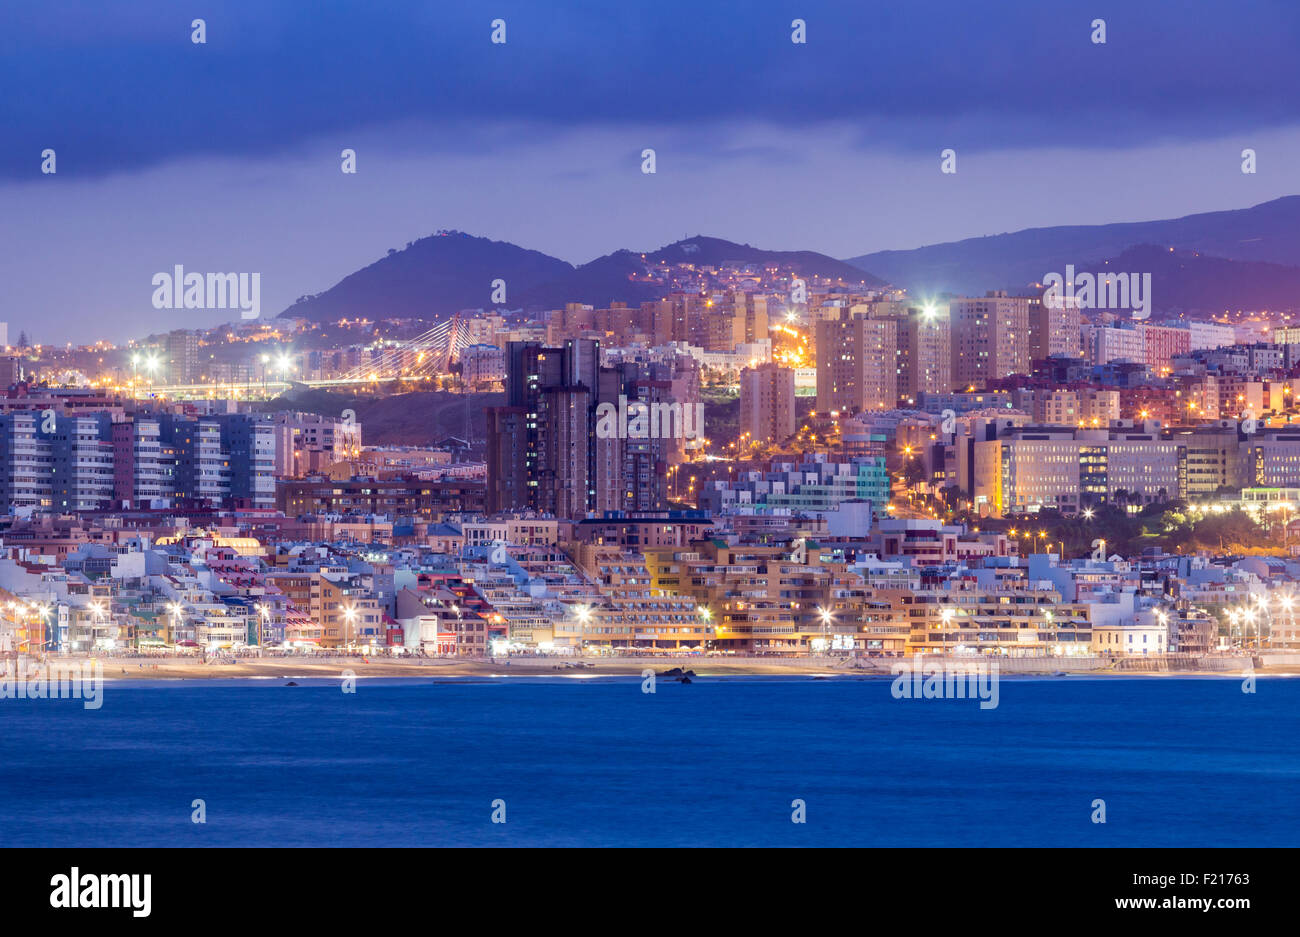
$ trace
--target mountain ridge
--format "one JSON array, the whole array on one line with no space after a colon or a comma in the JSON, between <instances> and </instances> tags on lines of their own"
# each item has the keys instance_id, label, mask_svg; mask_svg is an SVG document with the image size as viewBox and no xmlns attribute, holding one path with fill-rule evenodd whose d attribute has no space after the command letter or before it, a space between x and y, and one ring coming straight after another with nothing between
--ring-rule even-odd
<instances>
[{"instance_id":1,"label":"mountain ridge","mask_svg":"<svg viewBox=\"0 0 1300 937\"><path fill-rule=\"evenodd\" d=\"M302 316L315 321L332 321L344 318L415 318L436 320L469 308L557 308L573 301L604 307L613 302L639 303L661 298L666 290L642 277L646 264L664 260L678 260L713 266L729 261L746 263L781 262L802 275L820 275L867 287L885 286L885 282L865 271L837 259L811 251L774 251L700 235L644 253L621 249L578 266L533 250L456 231L442 231L411 242L349 275L321 293L302 297L278 315ZM495 302L494 282L505 280L505 302Z\"/></svg>"},{"instance_id":2,"label":"mountain ridge","mask_svg":"<svg viewBox=\"0 0 1300 937\"><path fill-rule=\"evenodd\" d=\"M945 292L981 295L987 289L1020 289L1071 263L1079 269L1111 259L1136 246L1153 244L1234 261L1300 267L1300 195L1289 195L1240 209L1195 213L1171 219L1091 225L1049 226L943 242L906 250L879 251L848 258L847 262L919 294Z\"/></svg>"},{"instance_id":3,"label":"mountain ridge","mask_svg":"<svg viewBox=\"0 0 1300 937\"><path fill-rule=\"evenodd\" d=\"M661 298L669 289L645 274L661 262L717 266L727 262L779 264L801 276L818 276L865 289L893 285L906 288L918 299L943 293L978 296L993 288L1026 293L1051 272L1117 269L1110 263L1148 263L1156 286L1153 305L1156 311L1220 312L1226 309L1272 309L1300 307L1300 194L1237 209L1189 214L1179 218L1140 222L1044 227L940 243L907 250L879 251L842 261L814 251L775 251L704 235L686 238L647 252L619 249L577 266L541 252L457 231L442 231L411 242L348 275L323 292L302 298L279 314L321 321L357 318L408 318L436 321L467 309L555 309L572 302L604 307L617 301L633 305ZM496 281L506 281L504 302L495 291ZM1153 251L1172 250L1169 258Z\"/></svg>"}]
</instances>

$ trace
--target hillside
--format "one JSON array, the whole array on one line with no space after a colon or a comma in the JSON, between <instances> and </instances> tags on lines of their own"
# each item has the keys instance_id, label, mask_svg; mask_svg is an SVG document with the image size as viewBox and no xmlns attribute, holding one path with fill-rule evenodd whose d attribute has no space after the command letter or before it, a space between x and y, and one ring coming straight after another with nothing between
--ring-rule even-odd
<instances>
[{"instance_id":1,"label":"hillside","mask_svg":"<svg viewBox=\"0 0 1300 937\"><path fill-rule=\"evenodd\" d=\"M504 404L504 393L462 394L422 391L383 397L359 396L333 391L315 389L290 391L261 405L265 411L298 410L337 417L346 409L352 409L361 425L364 445L431 445L448 436L466 437L467 426L475 441L482 443L486 433L486 407Z\"/></svg>"},{"instance_id":2,"label":"hillside","mask_svg":"<svg viewBox=\"0 0 1300 937\"><path fill-rule=\"evenodd\" d=\"M671 244L646 255L622 249L577 267L550 256L510 244L452 231L417 240L352 274L322 293L303 298L280 314L321 322L358 318L419 318L433 322L462 310L493 307L491 283L498 278L506 281L506 308L551 309L574 301L602 307L617 301L633 305L663 297L666 287L646 281L645 265L661 260L715 267L731 260L746 263L777 263L801 275L826 277L862 286L883 286L883 281L851 265L819 253L807 251L773 251L702 236Z\"/></svg>"},{"instance_id":3,"label":"hillside","mask_svg":"<svg viewBox=\"0 0 1300 937\"><path fill-rule=\"evenodd\" d=\"M433 321L465 308L491 307L493 279L505 279L508 299L539 284L564 276L573 269L564 261L505 242L493 241L457 232L452 232L420 239L349 275L323 293L301 299L280 315L302 316L315 321L336 321L342 318L420 318Z\"/></svg>"},{"instance_id":4,"label":"hillside","mask_svg":"<svg viewBox=\"0 0 1300 937\"><path fill-rule=\"evenodd\" d=\"M1260 262L1230 260L1185 250L1174 250L1154 245L1141 245L1129 249L1108 261L1076 268L1093 272L1151 273L1152 310L1167 314L1176 313L1215 314L1242 309L1287 309L1300 305L1300 267Z\"/></svg>"},{"instance_id":5,"label":"hillside","mask_svg":"<svg viewBox=\"0 0 1300 937\"><path fill-rule=\"evenodd\" d=\"M1115 257L1138 245L1156 245L1228 260L1300 267L1300 196L1289 196L1244 209L1194 214L1175 219L1101 225L1044 227L932 245L909 250L889 250L853 257L847 262L910 289L915 295L948 292L979 295L991 288L1019 289L1073 263L1077 269ZM1225 287L1240 298L1234 307L1258 308L1266 304L1250 299L1252 268L1227 266L1221 272L1232 277ZM1274 288L1270 283L1260 295L1269 295Z\"/></svg>"}]
</instances>

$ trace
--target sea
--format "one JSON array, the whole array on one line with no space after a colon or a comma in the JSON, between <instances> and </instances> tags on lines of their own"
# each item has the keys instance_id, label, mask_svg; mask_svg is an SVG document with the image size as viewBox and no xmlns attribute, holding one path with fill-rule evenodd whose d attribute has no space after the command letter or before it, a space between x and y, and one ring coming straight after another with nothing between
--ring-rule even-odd
<instances>
[{"instance_id":1,"label":"sea","mask_svg":"<svg viewBox=\"0 0 1300 937\"><path fill-rule=\"evenodd\" d=\"M77 700L0 700L0 846L120 847L125 846L647 846L942 846L1195 847L1300 845L1300 679L1259 677L1248 694L1240 677L1002 677L996 709L970 699L896 699L888 677L846 677L700 677L687 685L662 679L646 694L641 679L614 677L363 679L347 694L336 680L296 679L113 682L105 686L102 708L88 710Z\"/></svg>"}]
</instances>

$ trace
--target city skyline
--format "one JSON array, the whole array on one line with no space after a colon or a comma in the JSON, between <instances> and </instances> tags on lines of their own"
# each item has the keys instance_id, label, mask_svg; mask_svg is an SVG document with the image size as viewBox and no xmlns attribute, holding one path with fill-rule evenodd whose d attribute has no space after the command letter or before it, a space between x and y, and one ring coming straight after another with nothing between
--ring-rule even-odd
<instances>
[{"instance_id":1,"label":"city skyline","mask_svg":"<svg viewBox=\"0 0 1300 937\"><path fill-rule=\"evenodd\" d=\"M585 910L588 892L641 896L648 886L423 874L413 891L409 856L342 873L261 851L238 881L146 849L308 848L1028 848L998 880L960 868L883 882L895 901L942 890L963 924L987 907L1022 920L1130 910L1246 911L1283 873L1197 854L1190 846L1291 847L1300 823L1300 312L1300 7L1271 0L1152 0L1137 9L1107 0L650 2L207 0L197 9L162 0L55 0L5 11L0 41L0 575L1 845L39 848L10 879L17 910L185 921L214 901L260 923L358 910L371 924L408 895L432 909L510 890ZM1090 849L1078 872L1032 849Z\"/></svg>"}]
</instances>

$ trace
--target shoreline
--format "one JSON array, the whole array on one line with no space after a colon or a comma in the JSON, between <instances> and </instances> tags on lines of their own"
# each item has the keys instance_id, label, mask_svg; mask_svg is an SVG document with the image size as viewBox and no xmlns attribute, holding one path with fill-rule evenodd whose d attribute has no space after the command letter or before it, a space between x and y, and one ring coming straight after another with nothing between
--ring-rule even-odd
<instances>
[{"instance_id":1,"label":"shoreline","mask_svg":"<svg viewBox=\"0 0 1300 937\"><path fill-rule=\"evenodd\" d=\"M505 678L543 678L640 677L649 669L661 679L674 680L664 672L677 667L699 678L760 676L809 677L893 677L890 667L913 658L873 659L870 666L856 666L841 660L822 661L806 659L644 658L585 659L578 661L543 658L513 658L507 661L428 658L414 660L346 658L248 658L229 663L204 663L192 658L113 658L69 657L50 660L102 664L104 682L151 682L255 679L261 681L304 679L341 679L346 670L359 679L425 679L478 677ZM1109 667L1063 671L1047 665L1040 669L999 669L1000 678L1174 677L1185 676L1245 677L1249 671L1258 676L1300 676L1300 666L1289 664L1246 670L1244 665L1225 669L1186 669L1164 670ZM926 656L926 662L942 662L940 658Z\"/></svg>"}]
</instances>

